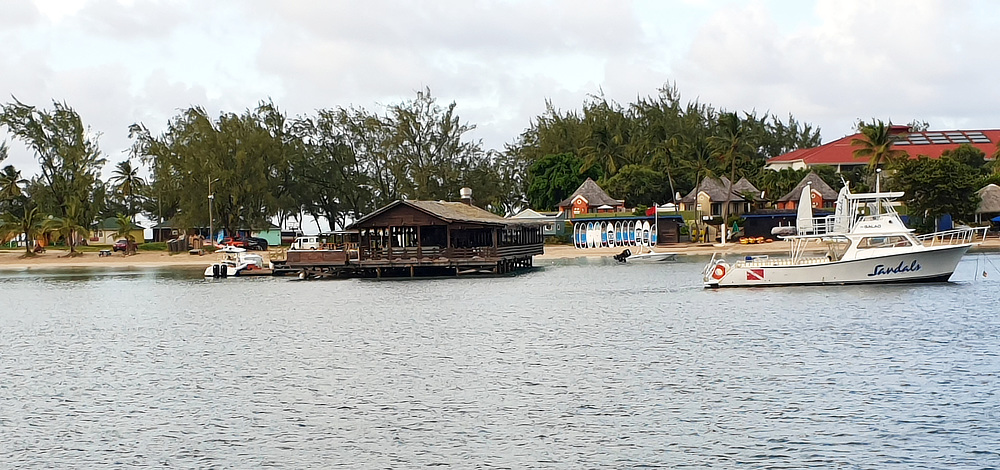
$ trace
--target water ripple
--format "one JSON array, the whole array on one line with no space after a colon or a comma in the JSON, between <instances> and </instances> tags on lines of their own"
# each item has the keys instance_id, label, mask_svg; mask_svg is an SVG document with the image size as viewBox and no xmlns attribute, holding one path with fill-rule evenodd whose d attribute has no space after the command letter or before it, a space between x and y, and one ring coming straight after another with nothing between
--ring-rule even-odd
<instances>
[{"instance_id":1,"label":"water ripple","mask_svg":"<svg viewBox=\"0 0 1000 470\"><path fill-rule=\"evenodd\" d=\"M999 461L1000 415L995 409L1000 391L1000 321L994 312L999 284L970 275L979 261L970 256L959 267L962 283L911 286L701 290L699 261L649 266L588 261L553 264L520 276L395 282L357 281L303 282L266 278L204 282L195 270L16 272L0 279L0 468L182 467L213 468L387 468L429 466L500 468L689 468L747 466L773 468L890 468L991 467Z\"/></svg>"}]
</instances>

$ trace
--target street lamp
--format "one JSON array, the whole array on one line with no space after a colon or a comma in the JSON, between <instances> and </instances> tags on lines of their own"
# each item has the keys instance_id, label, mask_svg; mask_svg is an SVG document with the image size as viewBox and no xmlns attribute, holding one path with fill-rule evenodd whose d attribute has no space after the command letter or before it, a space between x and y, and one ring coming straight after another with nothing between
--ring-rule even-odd
<instances>
[{"instance_id":1,"label":"street lamp","mask_svg":"<svg viewBox=\"0 0 1000 470\"><path fill-rule=\"evenodd\" d=\"M217 182L220 178L215 178L214 180L210 180L208 184L209 194L208 193L209 209L209 221L210 225L209 238L213 246L215 245L214 238L214 231L212 209L213 207L214 195L211 188L213 182Z\"/></svg>"}]
</instances>

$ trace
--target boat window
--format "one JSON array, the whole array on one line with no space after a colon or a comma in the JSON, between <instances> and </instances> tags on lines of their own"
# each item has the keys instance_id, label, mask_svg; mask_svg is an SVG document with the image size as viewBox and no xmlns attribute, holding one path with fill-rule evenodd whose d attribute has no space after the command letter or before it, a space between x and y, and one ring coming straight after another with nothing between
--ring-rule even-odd
<instances>
[{"instance_id":1,"label":"boat window","mask_svg":"<svg viewBox=\"0 0 1000 470\"><path fill-rule=\"evenodd\" d=\"M910 240L903 236L883 236L881 237L869 237L863 238L859 243L857 248L861 249L896 247L907 247L912 246Z\"/></svg>"}]
</instances>

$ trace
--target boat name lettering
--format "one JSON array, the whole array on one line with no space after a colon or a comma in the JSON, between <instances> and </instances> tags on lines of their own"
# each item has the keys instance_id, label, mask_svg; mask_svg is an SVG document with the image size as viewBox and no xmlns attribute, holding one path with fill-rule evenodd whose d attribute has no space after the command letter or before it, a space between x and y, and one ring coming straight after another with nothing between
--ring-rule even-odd
<instances>
[{"instance_id":1,"label":"boat name lettering","mask_svg":"<svg viewBox=\"0 0 1000 470\"><path fill-rule=\"evenodd\" d=\"M908 265L902 260L896 267L887 267L881 264L876 265L871 273L867 274L868 277L884 275L919 271L922 267L914 260Z\"/></svg>"},{"instance_id":2,"label":"boat name lettering","mask_svg":"<svg viewBox=\"0 0 1000 470\"><path fill-rule=\"evenodd\" d=\"M879 223L870 223L866 224L861 224L859 228L866 229L878 229L882 227L883 226Z\"/></svg>"}]
</instances>

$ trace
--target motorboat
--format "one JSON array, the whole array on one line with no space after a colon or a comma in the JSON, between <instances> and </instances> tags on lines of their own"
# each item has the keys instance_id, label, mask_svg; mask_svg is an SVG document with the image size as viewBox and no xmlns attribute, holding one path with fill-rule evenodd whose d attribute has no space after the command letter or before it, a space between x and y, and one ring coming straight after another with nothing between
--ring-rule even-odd
<instances>
[{"instance_id":1,"label":"motorboat","mask_svg":"<svg viewBox=\"0 0 1000 470\"><path fill-rule=\"evenodd\" d=\"M675 261L678 254L675 252L658 252L651 249L644 253L633 254L627 257L627 261L640 262L656 262Z\"/></svg>"},{"instance_id":2,"label":"motorboat","mask_svg":"<svg viewBox=\"0 0 1000 470\"><path fill-rule=\"evenodd\" d=\"M222 259L206 268L204 275L205 277L222 278L239 276L248 271L263 269L264 265L263 258L258 254L248 253L246 249L227 245L215 252L223 254Z\"/></svg>"},{"instance_id":3,"label":"motorboat","mask_svg":"<svg viewBox=\"0 0 1000 470\"><path fill-rule=\"evenodd\" d=\"M751 256L732 262L713 256L703 272L703 280L705 288L760 286L850 284L948 281L961 258L971 246L982 243L988 227L966 227L915 236L913 229L907 228L894 208L893 201L903 196L903 192L881 192L876 180L876 192L852 194L846 184L840 191L833 216L812 218L811 187L807 185L802 191L796 219L795 234L782 237L790 243L790 254L785 257Z\"/></svg>"},{"instance_id":4,"label":"motorboat","mask_svg":"<svg viewBox=\"0 0 1000 470\"><path fill-rule=\"evenodd\" d=\"M671 261L675 261L677 256L677 252L658 252L649 247L646 252L642 252L642 245L640 245L638 253L632 253L631 249L627 248L617 255L612 256L614 259L622 263L630 261L643 263L653 263Z\"/></svg>"}]
</instances>

